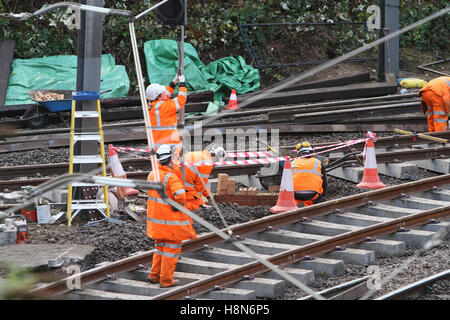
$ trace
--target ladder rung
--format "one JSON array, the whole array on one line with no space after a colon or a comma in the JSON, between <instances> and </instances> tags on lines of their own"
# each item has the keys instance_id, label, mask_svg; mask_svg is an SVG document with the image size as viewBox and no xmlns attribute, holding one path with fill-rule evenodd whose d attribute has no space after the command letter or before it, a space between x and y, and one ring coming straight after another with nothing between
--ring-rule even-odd
<instances>
[{"instance_id":1,"label":"ladder rung","mask_svg":"<svg viewBox=\"0 0 450 320\"><path fill-rule=\"evenodd\" d=\"M99 115L97 111L76 111L75 114L75 118L98 118Z\"/></svg>"},{"instance_id":2,"label":"ladder rung","mask_svg":"<svg viewBox=\"0 0 450 320\"><path fill-rule=\"evenodd\" d=\"M74 182L73 184L72 182L72 187L101 187L104 185L98 184L87 183L81 182Z\"/></svg>"},{"instance_id":3,"label":"ladder rung","mask_svg":"<svg viewBox=\"0 0 450 320\"><path fill-rule=\"evenodd\" d=\"M96 134L76 134L78 135L74 135L74 141L101 141L101 139L100 135Z\"/></svg>"},{"instance_id":4,"label":"ladder rung","mask_svg":"<svg viewBox=\"0 0 450 320\"><path fill-rule=\"evenodd\" d=\"M107 207L106 203L90 203L92 204L86 203L79 203L81 204L76 203L72 203L71 208L72 210L87 209L106 209Z\"/></svg>"},{"instance_id":5,"label":"ladder rung","mask_svg":"<svg viewBox=\"0 0 450 320\"><path fill-rule=\"evenodd\" d=\"M73 158L73 162L74 164L78 164L85 163L83 164L90 163L103 163L103 160L101 156L97 155L84 155L82 156L74 156Z\"/></svg>"}]
</instances>

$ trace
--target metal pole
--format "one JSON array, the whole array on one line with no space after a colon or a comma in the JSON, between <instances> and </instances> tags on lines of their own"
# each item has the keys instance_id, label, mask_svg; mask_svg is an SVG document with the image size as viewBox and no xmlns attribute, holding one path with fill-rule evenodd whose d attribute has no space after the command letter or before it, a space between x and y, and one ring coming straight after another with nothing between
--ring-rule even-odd
<instances>
[{"instance_id":1,"label":"metal pole","mask_svg":"<svg viewBox=\"0 0 450 320\"><path fill-rule=\"evenodd\" d=\"M144 117L149 150L154 150L154 140L150 120L148 115L147 104L145 93L144 82L142 74L142 70L140 62L138 49L136 37L135 32L134 23L130 21L129 27L134 59L135 60L136 72L141 102ZM160 182L159 172L157 169L157 161L155 153L150 153L152 170L154 173L154 182Z\"/></svg>"},{"instance_id":2,"label":"metal pole","mask_svg":"<svg viewBox=\"0 0 450 320\"><path fill-rule=\"evenodd\" d=\"M385 81L385 44L381 42L378 46L378 56L377 61L378 77L378 81ZM378 4L380 8L380 15L381 15L380 19L381 23L380 27L377 31L378 35L378 39L384 38L384 34L383 30L385 25L385 0L378 0Z\"/></svg>"}]
</instances>

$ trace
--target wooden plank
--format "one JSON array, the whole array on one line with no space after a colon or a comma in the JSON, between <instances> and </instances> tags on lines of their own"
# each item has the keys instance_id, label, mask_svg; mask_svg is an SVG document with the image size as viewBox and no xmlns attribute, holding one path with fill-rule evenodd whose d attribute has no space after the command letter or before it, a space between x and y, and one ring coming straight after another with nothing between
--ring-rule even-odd
<instances>
[{"instance_id":1,"label":"wooden plank","mask_svg":"<svg viewBox=\"0 0 450 320\"><path fill-rule=\"evenodd\" d=\"M8 86L11 68L11 65L13 60L15 45L15 40L4 40L0 42L0 106L4 107L4 105L6 98L6 94Z\"/></svg>"},{"instance_id":2,"label":"wooden plank","mask_svg":"<svg viewBox=\"0 0 450 320\"><path fill-rule=\"evenodd\" d=\"M363 82L367 82L371 80L370 73L358 73L358 74L347 76L332 79L322 80L311 82L301 83L296 83L289 87L279 91L290 91L312 89L319 88L332 87L343 86L353 84L357 84Z\"/></svg>"},{"instance_id":3,"label":"wooden plank","mask_svg":"<svg viewBox=\"0 0 450 320\"><path fill-rule=\"evenodd\" d=\"M385 82L383 83L374 83L362 85L353 85L347 86L302 90L296 91L280 92L274 93L267 97L262 98L248 104L244 107L252 108L266 106L277 106L291 104L338 99L374 97L398 93L398 89L397 85ZM244 103L245 99L238 97L239 103Z\"/></svg>"}]
</instances>

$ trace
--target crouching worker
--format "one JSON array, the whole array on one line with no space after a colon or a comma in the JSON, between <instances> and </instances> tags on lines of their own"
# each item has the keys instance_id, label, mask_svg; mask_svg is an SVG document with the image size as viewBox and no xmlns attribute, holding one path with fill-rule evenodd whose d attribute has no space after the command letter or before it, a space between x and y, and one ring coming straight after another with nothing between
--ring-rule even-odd
<instances>
[{"instance_id":1,"label":"crouching worker","mask_svg":"<svg viewBox=\"0 0 450 320\"><path fill-rule=\"evenodd\" d=\"M225 158L225 151L221 146L216 147L214 146L210 151L206 150L187 153L184 160L186 165L185 174L185 188L186 192L187 208L192 211L202 207L207 207L203 198L203 197L207 198L210 192L206 187L209 181L209 178L213 168L212 163L214 161L219 161Z\"/></svg>"},{"instance_id":2,"label":"crouching worker","mask_svg":"<svg viewBox=\"0 0 450 320\"><path fill-rule=\"evenodd\" d=\"M153 255L152 267L147 280L153 283L159 283L161 287L169 287L179 284L174 279L174 273L176 265L181 253L182 243L183 240L194 239L197 237L195 231L192 226L193 221L190 217L174 208L165 201L156 190L149 190L147 202L147 235L151 238L155 240L155 251ZM164 191L168 198L172 199L182 206L186 206L186 195L183 184L176 174L173 156L174 148L168 145L163 145L157 149L158 169L161 183ZM153 181L155 173L151 172L148 177L148 180Z\"/></svg>"},{"instance_id":3,"label":"crouching worker","mask_svg":"<svg viewBox=\"0 0 450 320\"><path fill-rule=\"evenodd\" d=\"M319 156L308 156L314 153L313 149L310 143L305 141L296 146L298 158L293 159L292 167L293 169L293 183L295 200L298 207L309 206L324 201L323 196L327 188L327 179L325 169L323 163L323 157Z\"/></svg>"}]
</instances>

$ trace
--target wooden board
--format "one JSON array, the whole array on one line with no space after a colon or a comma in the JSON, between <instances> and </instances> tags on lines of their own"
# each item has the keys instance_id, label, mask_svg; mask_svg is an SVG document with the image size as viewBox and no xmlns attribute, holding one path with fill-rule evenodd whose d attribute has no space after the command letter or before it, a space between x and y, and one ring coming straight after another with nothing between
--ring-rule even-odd
<instances>
[{"instance_id":1,"label":"wooden board","mask_svg":"<svg viewBox=\"0 0 450 320\"><path fill-rule=\"evenodd\" d=\"M6 98L6 94L8 86L11 69L11 65L13 60L15 45L15 40L2 40L0 43L0 107L4 106Z\"/></svg>"}]
</instances>

